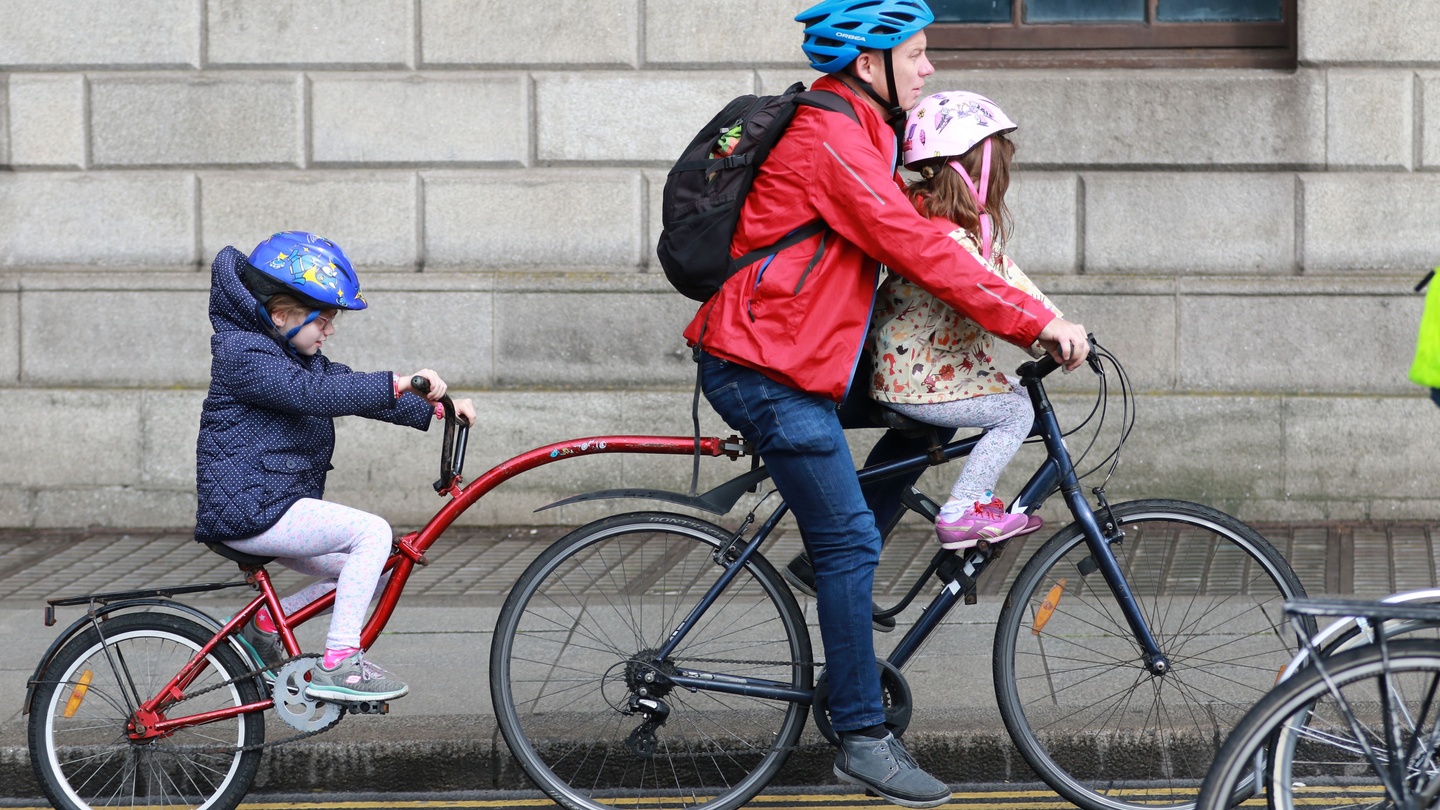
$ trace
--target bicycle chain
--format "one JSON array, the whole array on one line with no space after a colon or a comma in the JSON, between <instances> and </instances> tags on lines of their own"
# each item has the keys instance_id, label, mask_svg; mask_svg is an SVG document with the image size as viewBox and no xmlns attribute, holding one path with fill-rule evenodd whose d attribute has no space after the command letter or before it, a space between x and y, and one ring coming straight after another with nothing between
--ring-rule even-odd
<instances>
[{"instance_id":1,"label":"bicycle chain","mask_svg":"<svg viewBox=\"0 0 1440 810\"><path fill-rule=\"evenodd\" d=\"M346 714L345 710L341 712L334 721L318 729L267 742L243 746L218 746L197 749L189 748L184 753L239 753L270 748L315 736L334 728ZM321 655L314 653L298 655L278 661L274 666L263 666L228 679L187 694L170 705L174 706L215 690L249 679L259 678L264 681L263 674L267 671L276 671L287 664L304 659L319 659ZM272 701L275 682L269 681ZM182 752L173 752L178 756Z\"/></svg>"},{"instance_id":2,"label":"bicycle chain","mask_svg":"<svg viewBox=\"0 0 1440 810\"><path fill-rule=\"evenodd\" d=\"M685 658L686 663L760 665L782 666L805 665L824 668L824 661L793 661L709 658ZM708 749L688 754L693 758L708 758L717 755L752 755L756 753L756 749ZM796 744L767 750L790 752L814 750L830 750L834 747L826 740L818 743ZM678 756L683 757L688 756L682 752L671 752L668 756L674 757ZM646 662L641 665L654 669L654 664Z\"/></svg>"},{"instance_id":3,"label":"bicycle chain","mask_svg":"<svg viewBox=\"0 0 1440 810\"><path fill-rule=\"evenodd\" d=\"M241 746L217 746L199 749L188 749L183 753L240 753L271 748L316 736L334 728L347 713L342 711L335 720L322 728L263 743ZM274 665L255 669L187 694L179 700L171 704L173 706L241 681L262 676L264 672L276 670L292 662L308 658L314 659L319 658L319 654L304 654L281 660ZM689 662L709 664L790 666L797 664L824 667L824 661L810 661L804 662L748 659L688 658ZM832 747L827 741L822 743L797 744L774 749L789 752L828 749ZM717 754L754 754L754 750L717 751L711 750L703 753L706 757ZM273 698L274 682L269 682ZM172 753L158 749L156 753ZM654 667L647 663L643 666ZM182 752L173 752L178 756Z\"/></svg>"}]
</instances>

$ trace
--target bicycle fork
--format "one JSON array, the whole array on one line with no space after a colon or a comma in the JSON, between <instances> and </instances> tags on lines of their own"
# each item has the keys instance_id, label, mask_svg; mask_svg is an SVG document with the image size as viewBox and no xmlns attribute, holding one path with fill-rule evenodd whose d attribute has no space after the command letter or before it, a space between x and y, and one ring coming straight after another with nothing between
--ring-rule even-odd
<instances>
[{"instance_id":1,"label":"bicycle fork","mask_svg":"<svg viewBox=\"0 0 1440 810\"><path fill-rule=\"evenodd\" d=\"M1158 645L1121 569L1111 544L1123 539L1123 533L1114 522L1102 490L1097 492L1101 508L1107 516L1106 531L1101 530L1095 513L1082 490L1052 406L1044 389L1025 380L1030 392L1036 415L1036 432L1042 437L1049 453L1049 459L1024 487L1015 501L1020 504L1037 504L1058 487L1070 511L1081 528L1090 552L1089 562L1092 568L1082 564L1080 572L1083 576L1098 570L1115 598L1139 648L1144 666L1152 675L1163 675L1170 670L1169 661Z\"/></svg>"}]
</instances>

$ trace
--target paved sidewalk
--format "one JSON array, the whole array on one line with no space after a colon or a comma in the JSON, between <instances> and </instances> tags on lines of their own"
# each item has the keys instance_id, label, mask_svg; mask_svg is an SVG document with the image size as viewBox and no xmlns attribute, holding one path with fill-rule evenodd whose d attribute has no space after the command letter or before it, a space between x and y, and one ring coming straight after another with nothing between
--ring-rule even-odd
<instances>
[{"instance_id":1,"label":"paved sidewalk","mask_svg":"<svg viewBox=\"0 0 1440 810\"><path fill-rule=\"evenodd\" d=\"M375 649L375 658L412 685L412 695L394 703L388 717L351 717L323 736L267 752L257 790L298 790L345 785L390 790L524 788L529 785L512 764L495 727L489 701L487 661L492 628L504 597L527 564L567 529L559 527L454 528L428 554L432 563L414 574L398 612ZM58 596L238 579L234 565L192 542L188 530L0 530L0 707L0 796L35 796L26 757L25 718L20 712L26 682L39 658L61 628L83 614L78 608L61 608L56 628L42 625L44 599ZM906 672L919 708L913 728L936 736L1009 750L986 775L988 779L1029 778L1010 746L993 704L989 650L1003 592L1028 553L1016 548L985 576L979 606L959 607ZM1285 553L1311 594L1374 596L1438 585L1435 546L1440 540L1440 521L1379 524L1257 524L1257 528ZM901 532L885 551L876 585L882 601L899 596L934 553L931 534L917 525ZM222 617L250 598L248 589L232 589L184 597L184 601ZM786 777L792 783L830 782L824 756L815 762L797 761ZM776 538L766 555L781 564L800 548L793 530ZM314 622L301 636L306 649L319 648L325 622ZM278 567L273 573L283 590L303 580ZM283 736L289 729L273 721L270 737ZM920 608L912 607L900 621L913 621ZM801 598L802 607L813 612L813 601ZM881 651L893 642L880 638Z\"/></svg>"}]
</instances>

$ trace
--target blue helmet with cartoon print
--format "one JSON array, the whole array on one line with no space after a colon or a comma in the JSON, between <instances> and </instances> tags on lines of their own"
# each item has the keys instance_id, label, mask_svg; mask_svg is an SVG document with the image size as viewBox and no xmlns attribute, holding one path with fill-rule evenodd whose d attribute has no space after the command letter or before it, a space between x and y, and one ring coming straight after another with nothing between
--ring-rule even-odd
<instances>
[{"instance_id":1,"label":"blue helmet with cartoon print","mask_svg":"<svg viewBox=\"0 0 1440 810\"><path fill-rule=\"evenodd\" d=\"M359 281L351 262L340 247L328 239L304 231L281 231L261 242L249 255L244 280L251 291L262 304L278 293L290 295L316 310L329 309L362 310L368 306L360 292Z\"/></svg>"},{"instance_id":2,"label":"blue helmet with cartoon print","mask_svg":"<svg viewBox=\"0 0 1440 810\"><path fill-rule=\"evenodd\" d=\"M921 30L934 21L934 15L923 0L824 0L795 16L795 20L805 25L802 49L815 69L825 73L836 73L852 63L863 49L887 51Z\"/></svg>"}]
</instances>

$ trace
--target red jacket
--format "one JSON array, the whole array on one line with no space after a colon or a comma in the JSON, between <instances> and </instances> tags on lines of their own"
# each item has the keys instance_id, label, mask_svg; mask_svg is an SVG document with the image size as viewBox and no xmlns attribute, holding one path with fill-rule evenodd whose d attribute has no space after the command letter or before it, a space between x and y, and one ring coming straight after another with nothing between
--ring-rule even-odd
<instances>
[{"instance_id":1,"label":"red jacket","mask_svg":"<svg viewBox=\"0 0 1440 810\"><path fill-rule=\"evenodd\" d=\"M838 80L826 75L812 86L838 93L853 104L861 126L842 114L803 105L760 169L743 208L730 251L732 258L775 243L796 228L820 219L829 224L829 230L741 269L700 309L685 331L686 340L714 355L754 369L797 389L841 400L848 387L866 337L881 262L996 335L1021 346L1030 346L1054 315L1034 299L990 273L943 231L918 213L905 194L895 166L896 140L881 114Z\"/></svg>"}]
</instances>

